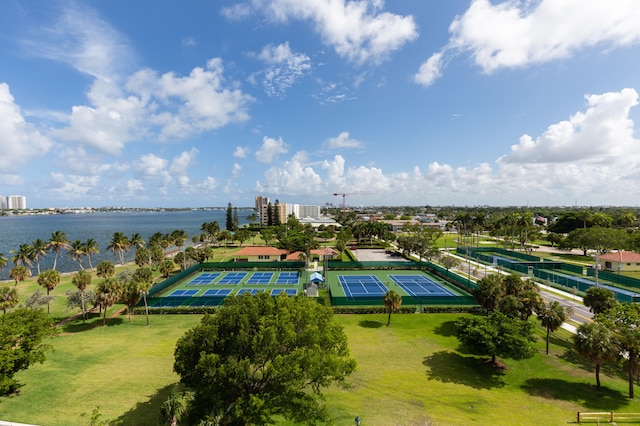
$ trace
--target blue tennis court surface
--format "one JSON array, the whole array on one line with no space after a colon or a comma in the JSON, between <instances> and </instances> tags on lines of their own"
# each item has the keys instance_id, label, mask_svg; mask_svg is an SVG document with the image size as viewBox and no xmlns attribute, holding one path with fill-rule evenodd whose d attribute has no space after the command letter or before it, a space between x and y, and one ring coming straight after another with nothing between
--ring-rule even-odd
<instances>
[{"instance_id":1,"label":"blue tennis court surface","mask_svg":"<svg viewBox=\"0 0 640 426\"><path fill-rule=\"evenodd\" d=\"M218 284L224 284L235 285L240 283L244 278L247 274L246 272L229 272L221 278L217 283Z\"/></svg>"},{"instance_id":2,"label":"blue tennis court surface","mask_svg":"<svg viewBox=\"0 0 640 426\"><path fill-rule=\"evenodd\" d=\"M260 292L264 292L267 290L263 288L242 288L235 294L240 295L248 293L252 295L255 295Z\"/></svg>"},{"instance_id":3,"label":"blue tennis court surface","mask_svg":"<svg viewBox=\"0 0 640 426\"><path fill-rule=\"evenodd\" d=\"M387 287L374 275L339 275L338 277L341 285L347 297L381 296L387 293L388 291Z\"/></svg>"},{"instance_id":4,"label":"blue tennis court surface","mask_svg":"<svg viewBox=\"0 0 640 426\"><path fill-rule=\"evenodd\" d=\"M249 278L247 282L247 284L268 284L273 276L273 272L254 272Z\"/></svg>"},{"instance_id":5,"label":"blue tennis court surface","mask_svg":"<svg viewBox=\"0 0 640 426\"><path fill-rule=\"evenodd\" d=\"M295 271L296 272L280 272L277 278L276 284L283 285L293 285L298 284L299 280L299 272Z\"/></svg>"},{"instance_id":6,"label":"blue tennis court surface","mask_svg":"<svg viewBox=\"0 0 640 426\"><path fill-rule=\"evenodd\" d=\"M200 296L203 297L225 297L231 294L232 290L230 289L207 289L205 293Z\"/></svg>"},{"instance_id":7,"label":"blue tennis court surface","mask_svg":"<svg viewBox=\"0 0 640 426\"><path fill-rule=\"evenodd\" d=\"M451 291L438 284L424 275L388 275L392 280L408 294L412 296L456 296Z\"/></svg>"},{"instance_id":8,"label":"blue tennis court surface","mask_svg":"<svg viewBox=\"0 0 640 426\"><path fill-rule=\"evenodd\" d=\"M288 288L286 289L272 289L270 295L272 296L276 296L284 292L285 293L289 296L296 296L298 289Z\"/></svg>"},{"instance_id":9,"label":"blue tennis court surface","mask_svg":"<svg viewBox=\"0 0 640 426\"><path fill-rule=\"evenodd\" d=\"M195 277L190 281L186 284L189 285L207 285L212 283L217 277L221 275L220 273L204 273Z\"/></svg>"},{"instance_id":10,"label":"blue tennis court surface","mask_svg":"<svg viewBox=\"0 0 640 426\"><path fill-rule=\"evenodd\" d=\"M200 290L194 289L178 289L169 294L168 297L191 297L195 296L198 292Z\"/></svg>"}]
</instances>

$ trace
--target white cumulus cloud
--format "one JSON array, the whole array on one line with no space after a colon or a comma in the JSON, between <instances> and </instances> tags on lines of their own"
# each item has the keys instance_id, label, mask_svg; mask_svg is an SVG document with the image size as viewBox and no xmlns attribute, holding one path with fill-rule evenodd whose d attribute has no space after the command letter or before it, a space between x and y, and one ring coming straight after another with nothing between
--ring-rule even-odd
<instances>
[{"instance_id":1,"label":"white cumulus cloud","mask_svg":"<svg viewBox=\"0 0 640 426\"><path fill-rule=\"evenodd\" d=\"M353 148L363 148L364 144L362 141L352 138L349 133L345 131L346 132L341 132L338 136L331 138L327 139L327 144L330 149Z\"/></svg>"},{"instance_id":2,"label":"white cumulus cloud","mask_svg":"<svg viewBox=\"0 0 640 426\"><path fill-rule=\"evenodd\" d=\"M266 163L271 163L277 159L281 154L286 154L288 150L287 144L283 141L281 137L277 139L272 138L264 136L263 143L259 150L256 151L256 158L259 162Z\"/></svg>"}]
</instances>

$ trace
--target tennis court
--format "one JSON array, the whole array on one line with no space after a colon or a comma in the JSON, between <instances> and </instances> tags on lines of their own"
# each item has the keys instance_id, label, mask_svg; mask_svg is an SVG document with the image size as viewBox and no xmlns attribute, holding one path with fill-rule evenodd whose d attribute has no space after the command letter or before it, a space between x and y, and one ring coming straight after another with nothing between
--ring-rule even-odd
<instances>
[{"instance_id":1,"label":"tennis court","mask_svg":"<svg viewBox=\"0 0 640 426\"><path fill-rule=\"evenodd\" d=\"M264 292L267 290L263 288L243 288L239 290L238 289L237 295L249 294L254 295L258 294L260 292Z\"/></svg>"},{"instance_id":2,"label":"tennis court","mask_svg":"<svg viewBox=\"0 0 640 426\"><path fill-rule=\"evenodd\" d=\"M186 298L193 297L199 292L199 290L189 289L179 289L175 290L166 297L182 297Z\"/></svg>"},{"instance_id":3,"label":"tennis court","mask_svg":"<svg viewBox=\"0 0 640 426\"><path fill-rule=\"evenodd\" d=\"M247 272L228 272L215 284L230 285L235 285L240 284L247 274Z\"/></svg>"},{"instance_id":4,"label":"tennis court","mask_svg":"<svg viewBox=\"0 0 640 426\"><path fill-rule=\"evenodd\" d=\"M455 296L454 293L424 275L389 275L390 280L391 279L408 294L412 296Z\"/></svg>"},{"instance_id":5,"label":"tennis court","mask_svg":"<svg viewBox=\"0 0 640 426\"><path fill-rule=\"evenodd\" d=\"M221 273L201 273L186 284L187 285L210 285L215 279L221 275Z\"/></svg>"},{"instance_id":6,"label":"tennis court","mask_svg":"<svg viewBox=\"0 0 640 426\"><path fill-rule=\"evenodd\" d=\"M382 296L388 292L387 287L381 282L379 278L374 275L338 275L339 280L344 292L347 297L378 296Z\"/></svg>"},{"instance_id":7,"label":"tennis court","mask_svg":"<svg viewBox=\"0 0 640 426\"><path fill-rule=\"evenodd\" d=\"M225 297L231 294L232 290L233 289L209 289L205 291L206 292L200 296L202 297Z\"/></svg>"},{"instance_id":8,"label":"tennis court","mask_svg":"<svg viewBox=\"0 0 640 426\"><path fill-rule=\"evenodd\" d=\"M298 290L294 288L288 288L284 289L272 289L270 295L273 296L277 296L283 293L287 294L289 296L296 296L298 292Z\"/></svg>"},{"instance_id":9,"label":"tennis court","mask_svg":"<svg viewBox=\"0 0 640 426\"><path fill-rule=\"evenodd\" d=\"M295 271L296 272L280 272L277 278L276 283L278 285L298 285L300 276L299 272Z\"/></svg>"},{"instance_id":10,"label":"tennis court","mask_svg":"<svg viewBox=\"0 0 640 426\"><path fill-rule=\"evenodd\" d=\"M254 272L249 278L247 282L245 283L250 284L268 284L271 280L273 276L273 272Z\"/></svg>"}]
</instances>

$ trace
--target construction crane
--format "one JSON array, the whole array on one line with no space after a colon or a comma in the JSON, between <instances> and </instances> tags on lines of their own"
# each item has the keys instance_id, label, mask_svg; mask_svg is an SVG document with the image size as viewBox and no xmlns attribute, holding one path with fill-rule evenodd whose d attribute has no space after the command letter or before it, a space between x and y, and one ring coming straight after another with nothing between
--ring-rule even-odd
<instances>
[{"instance_id":1,"label":"construction crane","mask_svg":"<svg viewBox=\"0 0 640 426\"><path fill-rule=\"evenodd\" d=\"M349 194L345 193L333 193L333 196L342 196L342 210L344 211L346 208L346 196Z\"/></svg>"}]
</instances>

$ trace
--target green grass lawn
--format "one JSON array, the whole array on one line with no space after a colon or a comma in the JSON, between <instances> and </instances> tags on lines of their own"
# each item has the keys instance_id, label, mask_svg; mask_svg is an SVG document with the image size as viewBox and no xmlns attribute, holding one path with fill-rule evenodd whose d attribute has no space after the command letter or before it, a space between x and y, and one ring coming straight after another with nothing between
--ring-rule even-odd
<instances>
[{"instance_id":1,"label":"green grass lawn","mask_svg":"<svg viewBox=\"0 0 640 426\"><path fill-rule=\"evenodd\" d=\"M326 392L326 400L336 425L353 425L355 416L360 416L364 425L557 425L575 422L576 411L640 411L640 402L627 399L626 381L622 378L603 374L604 391L595 392L593 372L566 350L564 339L554 338L549 356L545 355L541 328L539 332L538 352L533 358L521 361L504 360L507 370L494 370L485 365L482 358L469 354L459 348L454 323L460 316L453 314L392 315L392 327L385 327L387 315L340 315L335 317L345 328L352 354L358 363L357 371L350 377L350 389L332 388ZM107 327L98 327L76 333L64 333L52 340L55 351L49 354L46 362L19 374L18 378L24 385L17 396L0 399L0 419L44 425L89 424L88 416L94 408L100 407L101 419L119 419L126 425L157 425L159 408L178 379L172 371L174 343L185 331L198 323L200 316L151 316L151 327L145 327L144 316L135 316L130 325L123 315L109 321Z\"/></svg>"}]
</instances>

